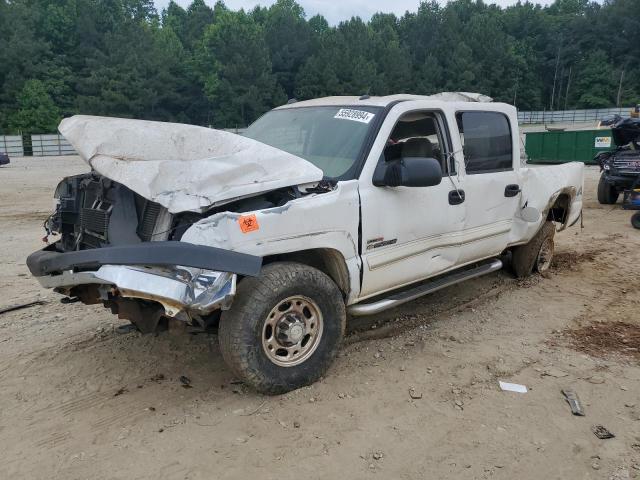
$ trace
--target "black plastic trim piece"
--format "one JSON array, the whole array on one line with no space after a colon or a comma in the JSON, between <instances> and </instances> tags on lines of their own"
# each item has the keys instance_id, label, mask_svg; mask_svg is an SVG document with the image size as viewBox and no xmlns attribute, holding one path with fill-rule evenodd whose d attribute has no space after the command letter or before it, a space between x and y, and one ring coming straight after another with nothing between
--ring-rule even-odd
<instances>
[{"instance_id":1,"label":"black plastic trim piece","mask_svg":"<svg viewBox=\"0 0 640 480\"><path fill-rule=\"evenodd\" d=\"M27 265L33 276L42 276L76 268L88 269L93 268L98 268L103 265L130 265L143 266L147 265L162 266L182 266L235 273L245 276L257 276L261 270L262 262L262 257L211 247L176 241L159 241L157 242L145 242L131 245L107 247L77 251L63 252L56 251L56 244L51 245L42 250L32 253L27 259Z\"/></svg>"},{"instance_id":2,"label":"black plastic trim piece","mask_svg":"<svg viewBox=\"0 0 640 480\"><path fill-rule=\"evenodd\" d=\"M365 165L374 143L385 120L392 108L398 104L407 100L394 100L384 107L376 120L377 123L369 130L368 135L362 147L357 164L354 177L352 178L359 179L360 176Z\"/></svg>"},{"instance_id":3,"label":"black plastic trim piece","mask_svg":"<svg viewBox=\"0 0 640 480\"><path fill-rule=\"evenodd\" d=\"M465 194L464 190L458 189L449 192L448 196L449 204L452 205L457 205L462 204L465 200Z\"/></svg>"},{"instance_id":4,"label":"black plastic trim piece","mask_svg":"<svg viewBox=\"0 0 640 480\"><path fill-rule=\"evenodd\" d=\"M504 196L509 198L510 197L514 197L521 193L521 189L519 185L517 184L510 184L505 187Z\"/></svg>"}]
</instances>

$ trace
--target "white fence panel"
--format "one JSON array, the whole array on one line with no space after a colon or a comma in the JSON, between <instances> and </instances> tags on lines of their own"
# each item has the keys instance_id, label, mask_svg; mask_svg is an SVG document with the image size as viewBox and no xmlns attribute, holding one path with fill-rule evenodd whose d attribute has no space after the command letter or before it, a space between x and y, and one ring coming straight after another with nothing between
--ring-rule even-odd
<instances>
[{"instance_id":1,"label":"white fence panel","mask_svg":"<svg viewBox=\"0 0 640 480\"><path fill-rule=\"evenodd\" d=\"M68 141L61 135L57 134L44 134L40 135L31 135L33 156L46 156L69 155L75 154L75 151Z\"/></svg>"},{"instance_id":2,"label":"white fence panel","mask_svg":"<svg viewBox=\"0 0 640 480\"><path fill-rule=\"evenodd\" d=\"M7 136L0 136L0 152L8 154L10 156L24 156L24 150L22 141L22 137L18 135L11 135Z\"/></svg>"}]
</instances>

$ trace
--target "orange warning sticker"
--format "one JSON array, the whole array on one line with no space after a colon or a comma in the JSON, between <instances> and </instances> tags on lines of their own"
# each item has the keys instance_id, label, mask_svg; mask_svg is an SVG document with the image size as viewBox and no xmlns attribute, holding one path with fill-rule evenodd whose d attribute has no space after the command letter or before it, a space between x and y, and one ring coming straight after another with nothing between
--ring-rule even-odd
<instances>
[{"instance_id":1,"label":"orange warning sticker","mask_svg":"<svg viewBox=\"0 0 640 480\"><path fill-rule=\"evenodd\" d=\"M253 215L242 216L238 219L240 228L243 233L248 233L259 229L259 225L255 214L251 214Z\"/></svg>"}]
</instances>

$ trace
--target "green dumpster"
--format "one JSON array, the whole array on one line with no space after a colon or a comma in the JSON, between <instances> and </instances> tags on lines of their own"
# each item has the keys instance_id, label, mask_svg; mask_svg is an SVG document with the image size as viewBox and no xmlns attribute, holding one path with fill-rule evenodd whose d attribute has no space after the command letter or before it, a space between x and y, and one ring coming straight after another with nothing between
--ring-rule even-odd
<instances>
[{"instance_id":1,"label":"green dumpster","mask_svg":"<svg viewBox=\"0 0 640 480\"><path fill-rule=\"evenodd\" d=\"M526 133L526 151L530 163L564 163L572 161L579 161L589 164L594 164L593 158L600 152L614 150L615 146L610 129L595 129L593 130L533 132Z\"/></svg>"}]
</instances>

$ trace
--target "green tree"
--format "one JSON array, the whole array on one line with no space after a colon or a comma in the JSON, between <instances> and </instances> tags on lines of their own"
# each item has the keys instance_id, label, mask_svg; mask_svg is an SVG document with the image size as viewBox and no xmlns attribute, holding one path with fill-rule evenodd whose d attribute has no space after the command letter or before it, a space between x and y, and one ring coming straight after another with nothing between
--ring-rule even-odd
<instances>
[{"instance_id":1,"label":"green tree","mask_svg":"<svg viewBox=\"0 0 640 480\"><path fill-rule=\"evenodd\" d=\"M18 109L9 119L9 125L12 130L24 133L48 133L56 131L60 118L59 111L41 81L33 79L26 82L17 99L18 105Z\"/></svg>"},{"instance_id":2,"label":"green tree","mask_svg":"<svg viewBox=\"0 0 640 480\"><path fill-rule=\"evenodd\" d=\"M501 9L482 0L422 1L416 11L400 16L380 12L367 21L352 17L332 27L320 14L308 19L296 0L280 0L268 7L256 7L249 13L232 11L219 1L211 7L203 0L193 0L184 8L172 0L159 17L152 0L0 0L0 131L8 131L18 110L27 81L37 80L61 116L83 113L178 121L225 127L246 124L292 95L301 99L327 95L410 93L428 94L446 90L470 90L484 93L502 101L513 102L521 109L610 106L616 103L621 71L625 71L620 94L623 107L637 102L640 96L640 48L640 0L558 0L546 7L525 1Z\"/></svg>"},{"instance_id":3,"label":"green tree","mask_svg":"<svg viewBox=\"0 0 640 480\"><path fill-rule=\"evenodd\" d=\"M205 90L213 105L214 112L212 120L214 125L222 127L229 126L245 126L273 106L286 102L286 96L282 88L278 86L272 67L268 49L266 45L263 28L242 10L238 12L226 11L217 18L215 23L209 26L205 34L204 70Z\"/></svg>"},{"instance_id":4,"label":"green tree","mask_svg":"<svg viewBox=\"0 0 640 480\"><path fill-rule=\"evenodd\" d=\"M596 50L588 55L581 63L576 83L576 87L580 95L576 102L578 108L605 108L615 105L616 85L613 66L609 63L606 53L601 50Z\"/></svg>"},{"instance_id":5,"label":"green tree","mask_svg":"<svg viewBox=\"0 0 640 480\"><path fill-rule=\"evenodd\" d=\"M281 86L289 98L294 96L295 78L300 68L310 52L312 37L312 31L310 25L306 22L304 10L293 0L277 0L266 12L264 23L264 34L269 50L272 63L272 70Z\"/></svg>"}]
</instances>

